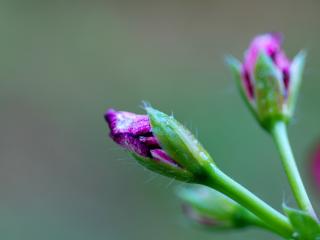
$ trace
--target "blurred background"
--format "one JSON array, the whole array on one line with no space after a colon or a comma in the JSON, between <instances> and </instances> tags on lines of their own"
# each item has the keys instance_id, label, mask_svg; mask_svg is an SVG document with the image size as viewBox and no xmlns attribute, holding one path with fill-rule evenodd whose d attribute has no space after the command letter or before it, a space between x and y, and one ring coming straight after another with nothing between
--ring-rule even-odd
<instances>
[{"instance_id":1,"label":"blurred background","mask_svg":"<svg viewBox=\"0 0 320 240\"><path fill-rule=\"evenodd\" d=\"M320 200L309 173L309 153L320 135L319 121L320 117L319 105L320 73L319 69L320 47L320 2L316 0L300 1L285 0L253 1L171 1L77 1L1 0L0 7L0 230L1 239L91 240L178 239L190 240L199 239L278 239L274 235L261 231L249 229L224 233L212 233L190 227L184 219L178 200L174 194L175 186L182 184L146 171L108 138L108 130L102 115L108 107L142 113L141 101L145 99L164 112L171 113L193 131L197 132L200 140L223 170L278 209L284 199L288 204L295 205L274 147L268 135L260 129L245 107L224 63L224 56L229 53L241 58L253 35L269 31L282 31L285 35L284 47L291 58L301 49L308 49L308 60L295 119L290 127L290 136L298 162L316 206Z\"/></svg>"}]
</instances>

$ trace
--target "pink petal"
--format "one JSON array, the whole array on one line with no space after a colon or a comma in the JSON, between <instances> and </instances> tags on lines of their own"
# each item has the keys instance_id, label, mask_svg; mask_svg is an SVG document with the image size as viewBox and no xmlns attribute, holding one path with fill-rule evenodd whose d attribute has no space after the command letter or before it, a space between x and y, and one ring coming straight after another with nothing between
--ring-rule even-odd
<instances>
[{"instance_id":1,"label":"pink petal","mask_svg":"<svg viewBox=\"0 0 320 240\"><path fill-rule=\"evenodd\" d=\"M266 34L258 35L251 42L249 47L245 53L244 60L242 68L242 75L244 87L246 88L248 97L251 99L254 98L254 73L258 56L262 52L266 54L271 58L275 65L280 71L282 74L282 79L285 87L287 90L290 83L290 62L283 51L281 47L282 41L282 35L279 33L268 33ZM286 95L286 92L283 94Z\"/></svg>"},{"instance_id":2,"label":"pink petal","mask_svg":"<svg viewBox=\"0 0 320 240\"><path fill-rule=\"evenodd\" d=\"M244 67L249 73L253 73L259 53L262 51L264 52L272 58L274 59L275 53L279 52L281 50L281 46L282 38L280 33L266 33L268 34L258 35L258 36L254 38L245 54L244 61Z\"/></svg>"},{"instance_id":3,"label":"pink petal","mask_svg":"<svg viewBox=\"0 0 320 240\"><path fill-rule=\"evenodd\" d=\"M154 149L150 151L152 156L154 159L159 161L165 163L175 166L179 166L178 165L174 160L170 158L164 150L160 149Z\"/></svg>"},{"instance_id":4,"label":"pink petal","mask_svg":"<svg viewBox=\"0 0 320 240\"><path fill-rule=\"evenodd\" d=\"M142 135L144 134L151 133L151 127L149 119L147 115L140 115L128 112L120 111L116 111L112 109L110 109L105 113L105 118L109 125L111 131L111 135L122 134Z\"/></svg>"},{"instance_id":5,"label":"pink petal","mask_svg":"<svg viewBox=\"0 0 320 240\"><path fill-rule=\"evenodd\" d=\"M149 147L144 144L145 143L140 142L140 140L133 136L129 134L119 134L111 135L110 133L111 138L117 143L124 148L141 156L146 157L150 157L150 154Z\"/></svg>"},{"instance_id":6,"label":"pink petal","mask_svg":"<svg viewBox=\"0 0 320 240\"><path fill-rule=\"evenodd\" d=\"M139 140L147 145L147 146L155 148L160 148L160 146L158 141L154 136L148 137L142 136L138 138L140 139Z\"/></svg>"}]
</instances>

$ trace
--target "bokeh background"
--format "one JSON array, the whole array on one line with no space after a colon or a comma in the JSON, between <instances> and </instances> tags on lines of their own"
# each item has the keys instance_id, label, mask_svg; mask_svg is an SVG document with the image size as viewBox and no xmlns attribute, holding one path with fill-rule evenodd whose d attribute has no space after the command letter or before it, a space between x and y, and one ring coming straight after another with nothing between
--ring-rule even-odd
<instances>
[{"instance_id":1,"label":"bokeh background","mask_svg":"<svg viewBox=\"0 0 320 240\"><path fill-rule=\"evenodd\" d=\"M259 128L241 100L224 62L224 56L230 53L240 58L252 37L257 34L268 31L282 31L285 35L285 49L291 58L302 48L308 50L308 60L296 116L290 128L290 137L301 169L316 206L320 200L310 177L307 156L320 135L319 121L320 117L319 105L320 73L319 69L320 47L320 2L316 0L300 1L285 0L253 1L228 1L222 0L202 1L106 1L65 1L9 0L0 2L0 220L0 237L7 240L28 239L92 240L177 239L189 240L200 239L277 239L275 235L251 229L226 233L212 233L190 227L183 217L178 200L174 194L175 187L180 184L143 169L108 138L108 130L103 119L103 112L110 107L142 113L141 101L146 100L163 111L174 114L178 119L195 132L223 170L277 208L285 201L289 204L294 204L275 149L268 135Z\"/></svg>"}]
</instances>

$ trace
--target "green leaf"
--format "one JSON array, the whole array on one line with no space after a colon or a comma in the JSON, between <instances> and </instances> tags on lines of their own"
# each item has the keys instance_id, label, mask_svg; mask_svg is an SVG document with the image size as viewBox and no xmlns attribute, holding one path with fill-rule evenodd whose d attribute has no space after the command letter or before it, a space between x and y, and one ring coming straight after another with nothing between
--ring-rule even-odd
<instances>
[{"instance_id":1,"label":"green leaf","mask_svg":"<svg viewBox=\"0 0 320 240\"><path fill-rule=\"evenodd\" d=\"M254 99L250 100L250 98L248 95L242 80L241 71L242 65L240 61L232 56L227 56L225 59L226 63L229 67L230 69L237 86L240 92L241 96L245 103L253 114L256 116Z\"/></svg>"},{"instance_id":2,"label":"green leaf","mask_svg":"<svg viewBox=\"0 0 320 240\"><path fill-rule=\"evenodd\" d=\"M189 171L195 175L200 177L202 174L203 166L213 163L212 159L196 138L181 124L175 120L173 116L169 116L155 109L150 106L146 106L145 108L150 119L152 130L154 134L160 143L161 147L167 152L169 156L177 162L185 169Z\"/></svg>"},{"instance_id":3,"label":"green leaf","mask_svg":"<svg viewBox=\"0 0 320 240\"><path fill-rule=\"evenodd\" d=\"M295 108L296 102L298 97L298 93L300 88L303 72L304 67L305 65L306 53L302 50L293 60L290 67L290 80L288 92L288 103L287 103L289 115L292 116Z\"/></svg>"},{"instance_id":4,"label":"green leaf","mask_svg":"<svg viewBox=\"0 0 320 240\"><path fill-rule=\"evenodd\" d=\"M254 73L255 85L255 92L257 107L257 111L258 117L264 127L269 128L272 123L277 120L285 120L283 110L285 98L284 93L284 84L282 80L282 75L280 71L276 67L272 60L269 56L262 52L261 52L259 56L256 64Z\"/></svg>"},{"instance_id":5,"label":"green leaf","mask_svg":"<svg viewBox=\"0 0 320 240\"><path fill-rule=\"evenodd\" d=\"M193 174L186 170L169 164L158 161L157 160L145 157L132 153L133 157L142 165L146 167L146 168L150 170L174 179L187 182L193 182L194 178Z\"/></svg>"},{"instance_id":6,"label":"green leaf","mask_svg":"<svg viewBox=\"0 0 320 240\"><path fill-rule=\"evenodd\" d=\"M291 208L284 206L283 208L287 215L296 232L294 234L293 239L302 240L320 240L320 227L318 223L309 213L304 211Z\"/></svg>"}]
</instances>

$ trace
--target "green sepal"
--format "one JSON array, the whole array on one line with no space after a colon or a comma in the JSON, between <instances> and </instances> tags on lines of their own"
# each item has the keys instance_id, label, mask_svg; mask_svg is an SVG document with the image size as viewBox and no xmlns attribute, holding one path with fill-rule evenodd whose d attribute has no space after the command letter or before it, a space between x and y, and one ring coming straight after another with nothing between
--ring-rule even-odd
<instances>
[{"instance_id":1,"label":"green sepal","mask_svg":"<svg viewBox=\"0 0 320 240\"><path fill-rule=\"evenodd\" d=\"M152 131L156 137L159 142L161 146L171 158L175 160L183 168L192 173L199 178L201 178L204 167L208 165L214 163L212 159L196 138L181 124L175 120L173 116L169 116L164 113L157 110L148 105L145 108L150 119Z\"/></svg>"},{"instance_id":2,"label":"green sepal","mask_svg":"<svg viewBox=\"0 0 320 240\"><path fill-rule=\"evenodd\" d=\"M290 71L289 76L290 74L290 80L288 92L288 99L287 101L288 113L291 117L292 116L295 108L301 83L304 67L305 66L306 52L304 51L300 51L293 60L290 67Z\"/></svg>"},{"instance_id":3,"label":"green sepal","mask_svg":"<svg viewBox=\"0 0 320 240\"><path fill-rule=\"evenodd\" d=\"M188 211L192 213L190 217L193 222L209 228L213 230L230 229L241 228L252 225L256 225L261 226L261 222L258 218L245 208L240 205L228 197L221 193L215 190L202 186L194 186L190 187L185 187L177 189L177 194L182 201L184 208L187 208ZM204 223L212 223L210 224L202 224ZM201 219L205 220L207 221L201 221Z\"/></svg>"},{"instance_id":4,"label":"green sepal","mask_svg":"<svg viewBox=\"0 0 320 240\"><path fill-rule=\"evenodd\" d=\"M174 179L186 182L193 182L194 178L193 174L188 171L177 166L175 166L165 163L156 160L151 158L145 157L143 157L134 153L131 153L134 158L142 165L148 169L150 170Z\"/></svg>"},{"instance_id":5,"label":"green sepal","mask_svg":"<svg viewBox=\"0 0 320 240\"><path fill-rule=\"evenodd\" d=\"M285 99L284 92L284 84L282 80L282 74L277 68L270 57L265 53L261 52L258 57L255 68L254 72L255 88L255 95L258 118L263 127L269 129L273 123L273 122L281 120L287 122L287 118L284 106Z\"/></svg>"},{"instance_id":6,"label":"green sepal","mask_svg":"<svg viewBox=\"0 0 320 240\"><path fill-rule=\"evenodd\" d=\"M284 205L283 208L296 232L293 235L292 239L299 240L320 240L320 227L318 222L307 212L301 210L295 209L289 207Z\"/></svg>"},{"instance_id":7,"label":"green sepal","mask_svg":"<svg viewBox=\"0 0 320 240\"><path fill-rule=\"evenodd\" d=\"M256 116L256 113L254 107L254 100L251 101L249 96L248 95L247 91L244 86L241 74L241 70L242 66L241 62L239 60L232 56L227 56L225 59L226 64L228 65L230 69L237 86L240 92L241 96L246 104L249 108L252 113Z\"/></svg>"}]
</instances>

